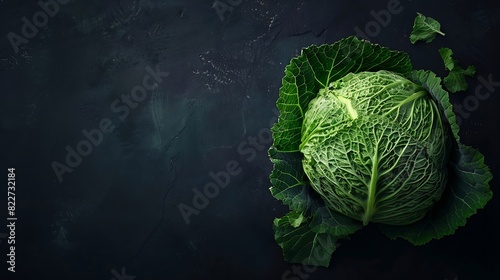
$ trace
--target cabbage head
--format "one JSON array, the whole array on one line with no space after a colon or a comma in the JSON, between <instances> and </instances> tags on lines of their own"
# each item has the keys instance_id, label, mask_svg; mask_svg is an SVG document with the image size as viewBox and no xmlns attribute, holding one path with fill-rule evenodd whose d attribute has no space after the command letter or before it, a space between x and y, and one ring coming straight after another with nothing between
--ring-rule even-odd
<instances>
[{"instance_id":1,"label":"cabbage head","mask_svg":"<svg viewBox=\"0 0 500 280\"><path fill-rule=\"evenodd\" d=\"M411 224L421 219L435 202L439 200L446 184L449 140L449 133L437 105L426 90L398 74L382 70L377 72L351 73L320 90L318 96L310 102L303 121L300 151L304 154L303 167L312 187L323 199L328 207L353 219L361 221L365 225L370 221L394 225Z\"/></svg>"}]
</instances>

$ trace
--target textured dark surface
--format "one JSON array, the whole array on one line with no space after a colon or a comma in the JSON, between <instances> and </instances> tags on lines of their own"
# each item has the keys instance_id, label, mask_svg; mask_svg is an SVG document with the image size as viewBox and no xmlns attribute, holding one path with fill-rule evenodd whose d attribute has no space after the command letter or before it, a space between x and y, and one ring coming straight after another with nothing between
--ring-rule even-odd
<instances>
[{"instance_id":1,"label":"textured dark surface","mask_svg":"<svg viewBox=\"0 0 500 280\"><path fill-rule=\"evenodd\" d=\"M389 241L372 225L355 234L334 253L330 268L314 268L302 273L293 271L294 265L283 262L282 252L273 239L272 220L287 211L270 194L268 177L272 168L266 152L270 144L267 132L275 117L274 109L285 65L304 47L312 44L331 43L365 29L391 1L221 1L235 6L220 17L216 9L224 4L206 0L171 1L135 0L111 1L70 1L59 8L28 42L20 44L17 54L8 38L9 31L22 36L23 16L32 22L34 13L42 10L36 1L2 0L0 4L0 119L1 169L16 166L17 181L16 274L7 272L5 228L0 230L1 279L131 279L281 279L500 279L498 260L500 228L497 224L499 207L496 197L453 236L417 248L402 240ZM500 4L495 0L472 1L400 1L401 10L377 30L371 30L371 41L409 53L416 69L429 69L442 76L445 72L437 50L442 46L450 47L464 66L475 64L478 73L470 82L469 91L451 96L456 108L462 107L462 141L483 151L494 176L499 174L498 115L500 84L480 88L481 98L471 99L481 82L480 77L500 82L498 46L500 31ZM97 129L103 118L115 126L71 171L58 178L53 169L54 162L66 164L67 146L74 149L86 138L81 130ZM239 165L227 185L185 222L178 205L193 206L194 193L215 180L210 176L235 162ZM417 11L441 21L445 37L438 36L433 43L411 45L408 38ZM142 85L147 65L167 73L126 116L115 106L124 106L120 96ZM6 186L0 199L0 207L6 207ZM494 193L498 184L495 178L491 183ZM6 211L1 210L3 223Z\"/></svg>"}]
</instances>

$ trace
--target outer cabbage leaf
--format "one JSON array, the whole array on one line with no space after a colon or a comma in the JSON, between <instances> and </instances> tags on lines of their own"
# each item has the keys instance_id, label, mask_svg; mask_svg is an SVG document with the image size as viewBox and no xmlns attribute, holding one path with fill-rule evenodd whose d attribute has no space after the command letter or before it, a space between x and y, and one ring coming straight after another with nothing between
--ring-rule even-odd
<instances>
[{"instance_id":1,"label":"outer cabbage leaf","mask_svg":"<svg viewBox=\"0 0 500 280\"><path fill-rule=\"evenodd\" d=\"M274 169L270 175L270 179L272 186L270 190L272 194L276 199L280 200L293 211L304 212L308 209L310 205L308 189L309 188L307 178L302 169L302 157L300 153L278 153L275 148L271 147L269 154L271 161L274 165Z\"/></svg>"},{"instance_id":2,"label":"outer cabbage leaf","mask_svg":"<svg viewBox=\"0 0 500 280\"><path fill-rule=\"evenodd\" d=\"M417 13L417 17L416 17L414 22L413 29L410 35L410 40L413 45L418 41L421 40L429 43L435 39L437 33L443 36L446 35L440 30L441 26L439 22L434 19L430 17L427 17L421 13Z\"/></svg>"},{"instance_id":3,"label":"outer cabbage leaf","mask_svg":"<svg viewBox=\"0 0 500 280\"><path fill-rule=\"evenodd\" d=\"M278 218L274 220L275 238L278 243L283 249L285 260L294 263L300 263L308 265L315 265L327 267L329 266L331 255L336 248L336 238L328 233L320 233L312 231L311 228L310 222L304 221L302 213L294 212L290 212L282 218Z\"/></svg>"},{"instance_id":4,"label":"outer cabbage leaf","mask_svg":"<svg viewBox=\"0 0 500 280\"><path fill-rule=\"evenodd\" d=\"M442 48L438 50L443 61L446 69L451 72L443 79L444 85L449 92L454 93L459 91L463 91L467 90L468 86L465 77L466 76L472 77L475 73L476 70L474 66L469 66L465 69L459 66L459 61L452 58L453 52L450 48Z\"/></svg>"},{"instance_id":5,"label":"outer cabbage leaf","mask_svg":"<svg viewBox=\"0 0 500 280\"><path fill-rule=\"evenodd\" d=\"M456 140L450 158L448 184L441 198L423 219L411 225L402 227L394 226L380 226L386 235L393 239L399 237L409 241L415 245L422 245L433 239L438 239L444 236L452 234L461 226L465 225L467 219L485 206L492 196L492 192L489 188L489 181L493 178L490 170L484 163L484 156L478 151L460 143L459 128L447 92L441 88L441 80L431 71L414 71L408 75L409 79L423 86L434 97L447 121Z\"/></svg>"}]
</instances>

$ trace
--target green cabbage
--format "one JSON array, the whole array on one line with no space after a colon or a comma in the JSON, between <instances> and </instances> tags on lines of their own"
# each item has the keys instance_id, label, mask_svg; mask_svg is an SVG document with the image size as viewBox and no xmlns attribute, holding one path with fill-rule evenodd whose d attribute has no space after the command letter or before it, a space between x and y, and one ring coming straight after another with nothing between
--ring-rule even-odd
<instances>
[{"instance_id":1,"label":"green cabbage","mask_svg":"<svg viewBox=\"0 0 500 280\"><path fill-rule=\"evenodd\" d=\"M446 167L450 135L437 106L426 90L398 74L382 70L377 72L350 73L339 80L332 82L328 88L320 90L319 95L310 102L302 124L302 143L299 147L304 156L303 167L313 189L320 194L328 207L353 219L362 221L365 226L370 221L394 225L406 225L420 220L434 203L439 200L446 183Z\"/></svg>"},{"instance_id":2,"label":"green cabbage","mask_svg":"<svg viewBox=\"0 0 500 280\"><path fill-rule=\"evenodd\" d=\"M349 37L334 44L308 47L286 67L277 105L281 115L272 129L274 142L268 153L275 168L270 176L272 195L290 208L290 213L274 220L275 240L282 247L286 261L311 265L328 266L339 239L346 238L370 222L376 223L389 238L404 238L417 246L453 233L493 197L488 185L492 176L480 152L459 142L459 130L447 92L442 89L440 78L430 71L414 70L406 53L391 50L354 37Z\"/></svg>"}]
</instances>

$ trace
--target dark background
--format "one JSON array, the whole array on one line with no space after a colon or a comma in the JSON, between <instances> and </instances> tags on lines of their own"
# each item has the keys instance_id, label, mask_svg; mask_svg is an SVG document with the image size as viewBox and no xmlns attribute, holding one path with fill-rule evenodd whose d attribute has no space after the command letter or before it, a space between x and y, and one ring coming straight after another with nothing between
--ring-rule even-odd
<instances>
[{"instance_id":1,"label":"dark background","mask_svg":"<svg viewBox=\"0 0 500 280\"><path fill-rule=\"evenodd\" d=\"M145 0L99 1L68 1L16 54L6 35L11 31L21 36L24 16L32 22L32 16L42 8L34 1L0 0L0 135L2 175L10 165L16 168L17 187L16 192L16 273L6 272L7 228L0 227L0 279L291 279L499 279L500 228L498 222L499 204L496 197L453 235L417 248L402 240L390 240L371 225L342 242L333 256L330 267L299 274L293 272L293 265L284 262L281 250L273 239L272 220L288 211L270 195L268 177L272 167L267 156L268 141L251 149L250 140L269 129L285 65L305 47L314 44L331 43L355 33L354 28L364 29L376 17L371 13L387 9L388 1L269 1L243 0L219 17L216 8L222 5L210 0L166 1ZM401 1L402 13L396 14L369 40L388 47L409 53L416 69L430 69L443 77L445 70L437 49L449 46L463 66L476 65L477 75L469 80L469 91L451 96L455 106L464 105L480 84L478 76L500 81L498 46L500 31L500 3L494 0L454 1ZM495 177L499 174L498 120L499 86L494 86L488 98L468 105L468 116L462 119L461 141L482 151ZM59 181L51 165L55 161L64 164L68 145L74 149L85 138L81 131L96 129L103 118L109 118L115 127L74 169ZM202 190L204 185L213 181L208 173L225 170L227 162L237 161L242 173L231 177L229 184L187 223L179 210L179 204L193 205L194 189ZM143 81L147 65L170 73L122 121L110 105ZM445 35L430 43L410 44L409 37L417 11L441 21ZM2 208L7 207L6 186L0 198ZM495 192L498 184L495 178L490 185ZM2 224L7 210L1 210Z\"/></svg>"}]
</instances>

